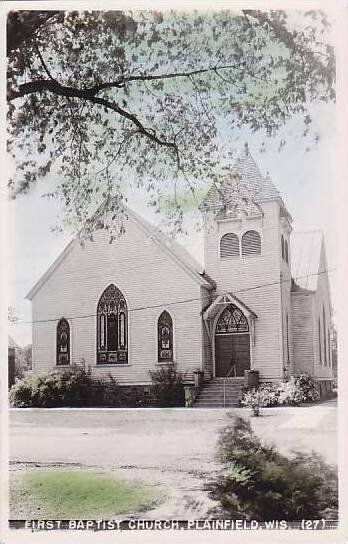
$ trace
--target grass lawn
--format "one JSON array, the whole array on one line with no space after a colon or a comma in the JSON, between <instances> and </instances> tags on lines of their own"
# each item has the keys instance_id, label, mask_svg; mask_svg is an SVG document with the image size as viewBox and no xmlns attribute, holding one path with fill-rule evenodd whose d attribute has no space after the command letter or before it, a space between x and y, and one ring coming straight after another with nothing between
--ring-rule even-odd
<instances>
[{"instance_id":1,"label":"grass lawn","mask_svg":"<svg viewBox=\"0 0 348 544\"><path fill-rule=\"evenodd\" d=\"M95 472L84 470L31 470L27 472L15 474L12 479L10 487L10 519L89 519L108 518L124 513L146 511L163 500L164 496L162 491L154 486L137 481L128 481L119 479L111 472Z\"/></svg>"}]
</instances>

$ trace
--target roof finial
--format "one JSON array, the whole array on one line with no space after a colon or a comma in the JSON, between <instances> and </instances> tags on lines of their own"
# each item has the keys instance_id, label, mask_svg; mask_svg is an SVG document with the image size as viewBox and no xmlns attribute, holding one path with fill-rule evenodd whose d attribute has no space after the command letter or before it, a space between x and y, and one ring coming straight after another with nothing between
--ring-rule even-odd
<instances>
[{"instance_id":1,"label":"roof finial","mask_svg":"<svg viewBox=\"0 0 348 544\"><path fill-rule=\"evenodd\" d=\"M244 145L244 151L246 156L250 155L249 154L249 149L248 142L245 142Z\"/></svg>"}]
</instances>

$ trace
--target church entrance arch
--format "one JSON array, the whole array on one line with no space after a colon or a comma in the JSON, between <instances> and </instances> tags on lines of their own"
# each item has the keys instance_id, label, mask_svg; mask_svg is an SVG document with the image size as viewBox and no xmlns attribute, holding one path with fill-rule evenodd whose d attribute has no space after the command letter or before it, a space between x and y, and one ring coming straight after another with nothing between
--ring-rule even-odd
<instances>
[{"instance_id":1,"label":"church entrance arch","mask_svg":"<svg viewBox=\"0 0 348 544\"><path fill-rule=\"evenodd\" d=\"M218 318L215 329L215 377L244 377L244 371L250 369L250 334L248 320L240 309L233 304L229 304L223 311Z\"/></svg>"}]
</instances>

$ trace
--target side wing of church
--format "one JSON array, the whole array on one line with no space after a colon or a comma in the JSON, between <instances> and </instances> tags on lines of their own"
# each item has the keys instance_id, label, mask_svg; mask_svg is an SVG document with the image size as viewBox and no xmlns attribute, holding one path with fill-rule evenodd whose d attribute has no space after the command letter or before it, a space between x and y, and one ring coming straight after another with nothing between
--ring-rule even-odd
<instances>
[{"instance_id":1,"label":"side wing of church","mask_svg":"<svg viewBox=\"0 0 348 544\"><path fill-rule=\"evenodd\" d=\"M91 367L93 374L99 376L111 374L120 384L147 384L151 382L150 372L169 362L175 362L179 371L184 372L188 383L192 383L194 370L203 370L205 380L224 378L241 379L247 370L258 370L261 382L279 381L306 371L317 379L323 392L331 388L332 370L330 339L332 313L324 242L321 233L292 234L292 218L269 176L263 177L246 146L219 186L212 187L201 207L205 227L203 268L178 244L168 240L142 218L129 209L125 235L110 245L107 232L96 232L95 241L86 243L84 249L74 240L26 296L32 301L33 321L33 370L38 373L53 368L65 368L82 362Z\"/></svg>"}]
</instances>

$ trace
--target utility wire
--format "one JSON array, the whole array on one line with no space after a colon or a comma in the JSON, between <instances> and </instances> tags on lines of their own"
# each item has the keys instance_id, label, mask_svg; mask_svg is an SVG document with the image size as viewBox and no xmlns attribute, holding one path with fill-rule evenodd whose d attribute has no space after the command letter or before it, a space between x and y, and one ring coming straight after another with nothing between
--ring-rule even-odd
<instances>
[{"instance_id":1,"label":"utility wire","mask_svg":"<svg viewBox=\"0 0 348 544\"><path fill-rule=\"evenodd\" d=\"M337 267L319 272L305 275L294 278L290 277L286 279L271 282L237 290L232 292L227 291L222 293L218 293L214 295L214 298L227 294L233 294L242 293L259 289L270 286L279 285L289 282L314 276L318 276L332 272L337 270ZM201 297L186 299L179 301L171 302L167 302L159 304L146 306L141 306L127 309L129 313L149 309L153 309L177 305L201 300L211 298L211 295ZM97 313L78 316L61 316L57 318L29 321L18 321L14 323L9 323L10 326L19 325L41 323L46 323L58 321L63 317L69 320L81 319L95 317Z\"/></svg>"}]
</instances>

